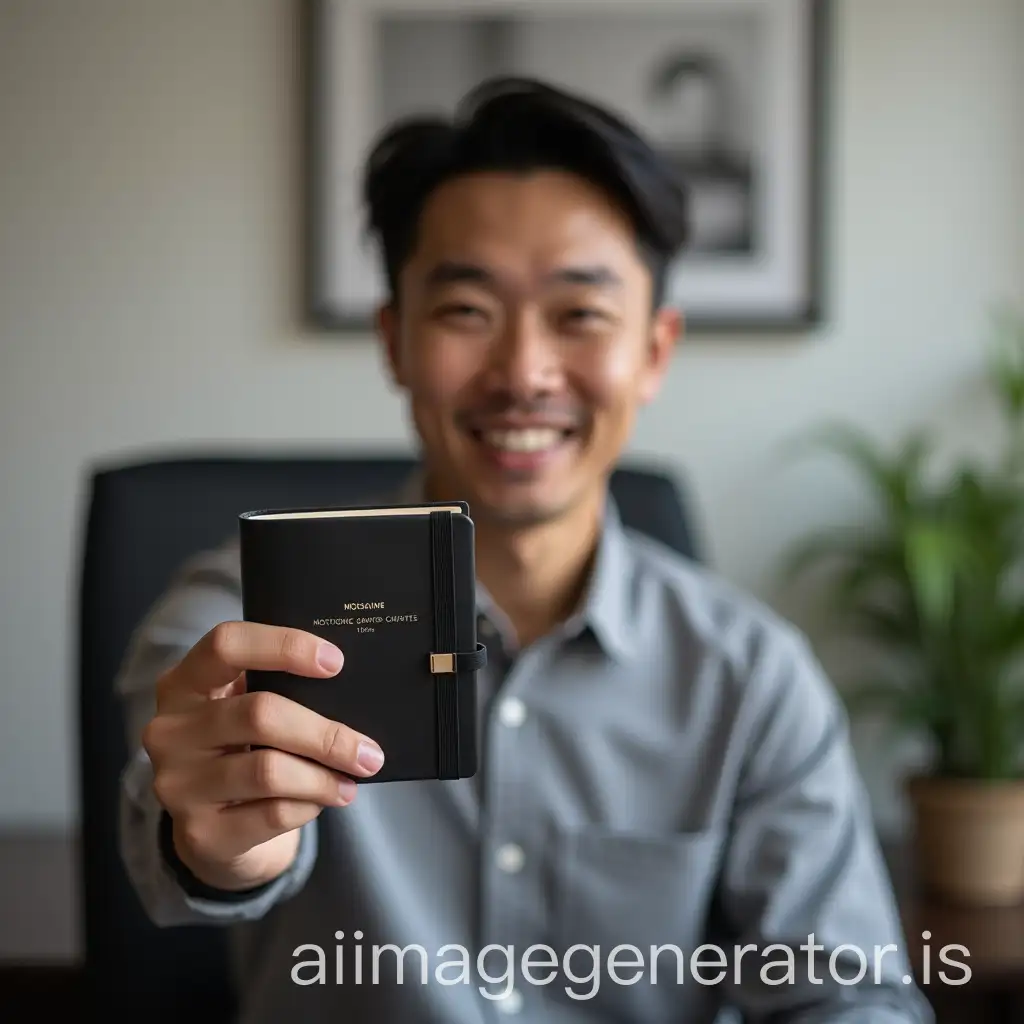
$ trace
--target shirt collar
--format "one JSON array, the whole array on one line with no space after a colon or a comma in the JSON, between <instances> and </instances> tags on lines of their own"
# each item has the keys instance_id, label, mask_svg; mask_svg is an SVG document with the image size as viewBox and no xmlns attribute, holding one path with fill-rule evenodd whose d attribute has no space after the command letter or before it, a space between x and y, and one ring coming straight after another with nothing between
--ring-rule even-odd
<instances>
[{"instance_id":1,"label":"shirt collar","mask_svg":"<svg viewBox=\"0 0 1024 1024\"><path fill-rule=\"evenodd\" d=\"M609 492L606 497L597 551L587 584L577 609L561 627L566 636L576 636L589 629L605 652L621 662L635 655L638 645L635 618L634 576L629 540L615 501ZM424 499L424 478L422 469L417 466L398 491L397 501L413 503ZM481 612L503 623L505 618L485 588L477 581L477 602Z\"/></svg>"},{"instance_id":2,"label":"shirt collar","mask_svg":"<svg viewBox=\"0 0 1024 1024\"><path fill-rule=\"evenodd\" d=\"M577 611L564 625L569 633L577 633L588 627L603 649L616 660L624 661L634 656L637 649L637 632L635 628L634 577L629 541L616 504L609 493L606 500L597 552L587 585Z\"/></svg>"}]
</instances>

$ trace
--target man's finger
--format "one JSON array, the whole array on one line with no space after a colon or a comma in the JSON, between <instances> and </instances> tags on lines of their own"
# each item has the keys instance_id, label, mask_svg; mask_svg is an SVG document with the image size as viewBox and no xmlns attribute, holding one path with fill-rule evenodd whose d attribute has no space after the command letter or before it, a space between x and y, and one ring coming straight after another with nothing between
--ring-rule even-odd
<instances>
[{"instance_id":1,"label":"man's finger","mask_svg":"<svg viewBox=\"0 0 1024 1024\"><path fill-rule=\"evenodd\" d=\"M227 807L217 812L218 847L222 855L227 858L245 855L255 847L301 827L318 816L323 808L319 803L282 799L266 799Z\"/></svg>"},{"instance_id":2,"label":"man's finger","mask_svg":"<svg viewBox=\"0 0 1024 1024\"><path fill-rule=\"evenodd\" d=\"M313 761L271 748L267 748L178 765L158 775L153 783L159 802L172 813L192 811L198 804L220 806L269 799L284 799L330 806L345 806L356 797L356 782Z\"/></svg>"},{"instance_id":3,"label":"man's finger","mask_svg":"<svg viewBox=\"0 0 1024 1024\"><path fill-rule=\"evenodd\" d=\"M236 679L246 669L280 671L302 676L328 678L337 674L344 660L342 653L336 646L313 634L301 630L243 621L222 622L208 632L160 682L157 689L157 707L161 712L193 704L198 700L207 700Z\"/></svg>"},{"instance_id":4,"label":"man's finger","mask_svg":"<svg viewBox=\"0 0 1024 1024\"><path fill-rule=\"evenodd\" d=\"M269 747L312 760L334 770L362 777L374 775L383 764L384 755L378 744L369 737L283 696L269 691L257 691L222 701L212 702L197 714L188 743L192 748L219 749L242 746Z\"/></svg>"}]
</instances>

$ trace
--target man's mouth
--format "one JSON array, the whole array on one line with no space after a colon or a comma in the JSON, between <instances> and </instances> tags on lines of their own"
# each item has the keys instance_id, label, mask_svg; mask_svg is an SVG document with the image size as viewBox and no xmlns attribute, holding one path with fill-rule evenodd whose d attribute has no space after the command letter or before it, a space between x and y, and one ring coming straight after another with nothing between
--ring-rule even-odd
<instances>
[{"instance_id":1,"label":"man's mouth","mask_svg":"<svg viewBox=\"0 0 1024 1024\"><path fill-rule=\"evenodd\" d=\"M476 439L501 452L528 454L547 452L559 446L573 434L574 430L549 427L528 427L530 428L473 430Z\"/></svg>"},{"instance_id":2,"label":"man's mouth","mask_svg":"<svg viewBox=\"0 0 1024 1024\"><path fill-rule=\"evenodd\" d=\"M576 429L549 425L531 425L527 426L492 426L471 428L469 432L485 461L502 473L507 474L532 476L549 468L568 451L579 433Z\"/></svg>"}]
</instances>

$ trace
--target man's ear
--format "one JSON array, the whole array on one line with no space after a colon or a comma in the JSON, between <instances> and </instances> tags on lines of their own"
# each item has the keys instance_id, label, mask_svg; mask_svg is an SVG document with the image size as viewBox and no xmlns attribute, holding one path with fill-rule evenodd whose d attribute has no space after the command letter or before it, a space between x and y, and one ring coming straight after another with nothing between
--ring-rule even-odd
<instances>
[{"instance_id":1,"label":"man's ear","mask_svg":"<svg viewBox=\"0 0 1024 1024\"><path fill-rule=\"evenodd\" d=\"M384 349L384 355L392 382L399 387L404 387L404 380L400 344L400 320L398 312L392 303L380 305L376 314L376 325L378 337Z\"/></svg>"},{"instance_id":2,"label":"man's ear","mask_svg":"<svg viewBox=\"0 0 1024 1024\"><path fill-rule=\"evenodd\" d=\"M670 307L662 307L655 312L650 328L646 362L643 372L639 396L642 403L646 404L654 399L658 393L684 331L684 317L680 310Z\"/></svg>"}]
</instances>

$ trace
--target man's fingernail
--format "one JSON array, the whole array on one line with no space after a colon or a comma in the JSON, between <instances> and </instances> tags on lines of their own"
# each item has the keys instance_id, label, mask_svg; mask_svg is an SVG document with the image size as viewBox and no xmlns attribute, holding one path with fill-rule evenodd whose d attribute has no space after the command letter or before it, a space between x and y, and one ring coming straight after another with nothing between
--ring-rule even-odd
<instances>
[{"instance_id":1,"label":"man's fingernail","mask_svg":"<svg viewBox=\"0 0 1024 1024\"><path fill-rule=\"evenodd\" d=\"M344 804L349 803L356 798L357 788L355 780L344 778L339 781L338 787L339 791L339 799Z\"/></svg>"},{"instance_id":2,"label":"man's fingernail","mask_svg":"<svg viewBox=\"0 0 1024 1024\"><path fill-rule=\"evenodd\" d=\"M357 754L357 763L366 771L373 773L379 770L384 761L384 754L380 747L374 742L366 740L360 742Z\"/></svg>"},{"instance_id":3,"label":"man's fingernail","mask_svg":"<svg viewBox=\"0 0 1024 1024\"><path fill-rule=\"evenodd\" d=\"M334 645L326 641L320 644L317 654L317 663L323 670L335 673L339 671L342 665L343 657L342 652Z\"/></svg>"}]
</instances>

